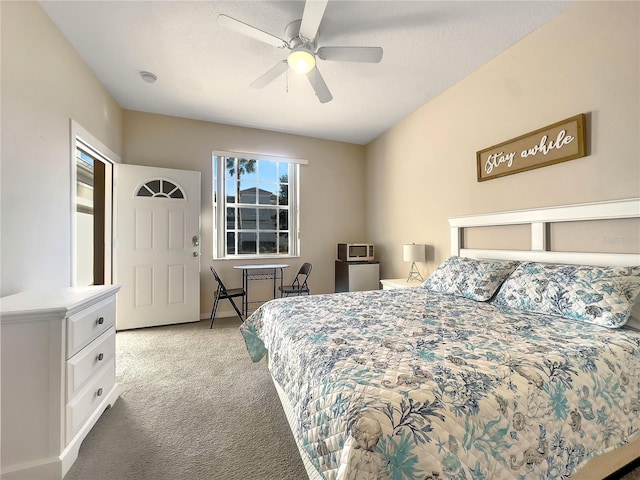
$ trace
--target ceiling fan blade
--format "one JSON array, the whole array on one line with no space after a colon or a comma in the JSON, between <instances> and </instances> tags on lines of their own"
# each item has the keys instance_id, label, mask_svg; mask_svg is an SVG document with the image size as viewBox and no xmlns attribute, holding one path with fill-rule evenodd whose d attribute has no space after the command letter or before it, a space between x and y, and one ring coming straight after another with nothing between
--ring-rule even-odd
<instances>
[{"instance_id":1,"label":"ceiling fan blade","mask_svg":"<svg viewBox=\"0 0 640 480\"><path fill-rule=\"evenodd\" d=\"M264 87L270 83L283 73L288 69L288 65L286 60L283 60L275 65L260 77L250 84L251 87L259 89Z\"/></svg>"},{"instance_id":2,"label":"ceiling fan blade","mask_svg":"<svg viewBox=\"0 0 640 480\"><path fill-rule=\"evenodd\" d=\"M379 47L352 47L330 46L328 47L320 47L317 52L318 57L324 60L337 61L358 62L377 63L381 61L383 54L383 49Z\"/></svg>"},{"instance_id":3,"label":"ceiling fan blade","mask_svg":"<svg viewBox=\"0 0 640 480\"><path fill-rule=\"evenodd\" d=\"M309 71L306 75L310 82L312 87L314 90L318 99L322 103L326 103L332 100L333 98L326 84L317 67L316 67Z\"/></svg>"},{"instance_id":4,"label":"ceiling fan blade","mask_svg":"<svg viewBox=\"0 0 640 480\"><path fill-rule=\"evenodd\" d=\"M307 0L304 9L302 19L300 26L300 36L311 42L315 40L316 36L328 2L328 0Z\"/></svg>"},{"instance_id":5,"label":"ceiling fan blade","mask_svg":"<svg viewBox=\"0 0 640 480\"><path fill-rule=\"evenodd\" d=\"M218 24L224 27L255 39L261 41L279 48L288 48L289 46L286 41L252 26L238 20L223 14L222 14L217 17Z\"/></svg>"}]
</instances>

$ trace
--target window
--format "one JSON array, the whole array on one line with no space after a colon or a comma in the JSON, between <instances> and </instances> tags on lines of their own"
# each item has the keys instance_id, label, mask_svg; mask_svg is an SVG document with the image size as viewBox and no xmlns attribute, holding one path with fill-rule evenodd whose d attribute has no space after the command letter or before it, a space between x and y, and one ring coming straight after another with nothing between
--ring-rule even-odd
<instances>
[{"instance_id":1,"label":"window","mask_svg":"<svg viewBox=\"0 0 640 480\"><path fill-rule=\"evenodd\" d=\"M225 154L213 153L213 178L214 223L216 231L214 246L214 258L227 258L253 256L265 257L298 255L298 174L300 160L233 153Z\"/></svg>"}]
</instances>

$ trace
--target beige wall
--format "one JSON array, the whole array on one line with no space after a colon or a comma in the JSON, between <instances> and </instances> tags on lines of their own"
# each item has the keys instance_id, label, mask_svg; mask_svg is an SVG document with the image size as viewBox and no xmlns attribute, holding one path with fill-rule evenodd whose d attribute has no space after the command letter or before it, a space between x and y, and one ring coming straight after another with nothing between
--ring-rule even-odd
<instances>
[{"instance_id":1,"label":"beige wall","mask_svg":"<svg viewBox=\"0 0 640 480\"><path fill-rule=\"evenodd\" d=\"M212 151L216 150L277 155L309 160L307 165L301 166L300 215L301 245L301 257L287 260L291 267L284 277L290 281L301 264L307 260L313 264L310 286L313 293L328 293L334 290L334 263L337 241L364 241L365 224L364 193L364 147L355 145L173 117L130 111L124 111L123 163L202 171L201 264L201 313L210 312L215 285L207 266L213 261L212 174ZM229 287L241 286L241 275L231 267L246 261L217 260L213 264ZM262 282L251 287L262 299L269 282ZM219 309L230 311L228 302L223 302Z\"/></svg>"},{"instance_id":2,"label":"beige wall","mask_svg":"<svg viewBox=\"0 0 640 480\"><path fill-rule=\"evenodd\" d=\"M71 281L71 200L70 119L74 120L127 163L202 171L202 313L209 310L213 284L207 268L212 259L211 153L213 149L266 153L307 159L309 164L301 168L301 259L291 259L287 280L304 260L314 264L311 285L314 293L333 291L333 265L336 243L340 241L362 241L365 230L364 197L364 147L309 138L128 111L125 115L36 2L1 2L2 40L2 79L1 252L1 296L21 291L69 286ZM217 262L222 274L232 282L239 281L238 272L231 269L232 261Z\"/></svg>"},{"instance_id":3,"label":"beige wall","mask_svg":"<svg viewBox=\"0 0 640 480\"><path fill-rule=\"evenodd\" d=\"M429 264L420 266L426 274L449 255L447 217L454 215L640 196L639 9L638 2L580 2L411 115L367 147L129 111L122 111L35 2L1 2L2 67L1 264L1 296L27 289L67 286L70 282L71 246L69 119L75 120L128 163L200 170L203 178L202 195L203 271L211 260L211 149L279 154L308 159L310 164L302 168L302 257L297 264L307 259L313 263L312 288L314 292L332 292L335 245L338 241L376 241L383 277L405 276L409 266L401 261L401 245L406 242L424 242L434 246ZM475 151L582 112L588 113L589 157L481 183L476 183ZM207 312L214 282L203 272L201 311ZM217 263L231 283L240 280L230 261Z\"/></svg>"},{"instance_id":4,"label":"beige wall","mask_svg":"<svg viewBox=\"0 0 640 480\"><path fill-rule=\"evenodd\" d=\"M70 118L75 120L117 154L121 149L122 111L36 2L13 2L1 1L0 5L1 21L1 122L2 134L1 157L1 296L29 289L55 288L69 286L71 282L71 201Z\"/></svg>"},{"instance_id":5,"label":"beige wall","mask_svg":"<svg viewBox=\"0 0 640 480\"><path fill-rule=\"evenodd\" d=\"M401 244L410 242L425 243L433 247L429 263L420 265L423 274L429 273L450 254L447 218L451 216L623 198L640 196L640 97L639 93L640 51L640 2L579 2L417 111L367 146L367 178L366 191L369 238L378 244L382 278L401 277L408 273L409 265L402 261ZM588 114L589 156L559 164L479 183L476 179L475 155L477 151L583 112Z\"/></svg>"}]
</instances>

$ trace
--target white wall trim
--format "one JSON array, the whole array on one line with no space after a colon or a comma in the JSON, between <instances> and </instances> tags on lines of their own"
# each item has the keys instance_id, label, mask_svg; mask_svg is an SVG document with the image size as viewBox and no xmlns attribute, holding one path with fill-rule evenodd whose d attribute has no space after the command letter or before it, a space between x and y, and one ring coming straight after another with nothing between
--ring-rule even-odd
<instances>
[{"instance_id":1,"label":"white wall trim","mask_svg":"<svg viewBox=\"0 0 640 480\"><path fill-rule=\"evenodd\" d=\"M115 153L87 130L74 120L70 118L70 130L71 134L70 139L71 141L70 146L72 147L71 156L75 166L75 143L77 137L89 146L94 149L97 153L113 163L122 163L119 155Z\"/></svg>"},{"instance_id":2,"label":"white wall trim","mask_svg":"<svg viewBox=\"0 0 640 480\"><path fill-rule=\"evenodd\" d=\"M77 208L75 191L77 179L76 168L76 142L79 140L97 155L104 158L112 164L121 163L121 158L108 147L73 119L70 119L69 155L70 175L71 179L69 192L70 200L71 249L70 256L70 286L76 286L76 243L77 245L76 230L77 226L75 213Z\"/></svg>"},{"instance_id":3,"label":"white wall trim","mask_svg":"<svg viewBox=\"0 0 640 480\"><path fill-rule=\"evenodd\" d=\"M236 152L228 151L214 150L212 152L212 156L240 158L250 157L251 159L279 162L284 162L305 165L309 164L309 160L290 157L283 155L274 155L252 152Z\"/></svg>"}]
</instances>

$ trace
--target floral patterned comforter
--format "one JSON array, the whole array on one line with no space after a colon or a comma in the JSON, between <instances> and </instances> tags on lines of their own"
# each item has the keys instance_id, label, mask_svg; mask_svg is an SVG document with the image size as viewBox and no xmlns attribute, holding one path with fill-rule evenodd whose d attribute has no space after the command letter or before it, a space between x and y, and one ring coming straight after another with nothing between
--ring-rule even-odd
<instances>
[{"instance_id":1,"label":"floral patterned comforter","mask_svg":"<svg viewBox=\"0 0 640 480\"><path fill-rule=\"evenodd\" d=\"M289 398L296 421L291 427L296 438L323 478L344 480L509 479L560 479L572 475L590 458L640 437L640 333L625 328L614 330L551 316L503 310L489 302L481 302L415 288L309 296L274 300L262 306L240 328L253 361L259 361L268 351L270 372Z\"/></svg>"}]
</instances>

